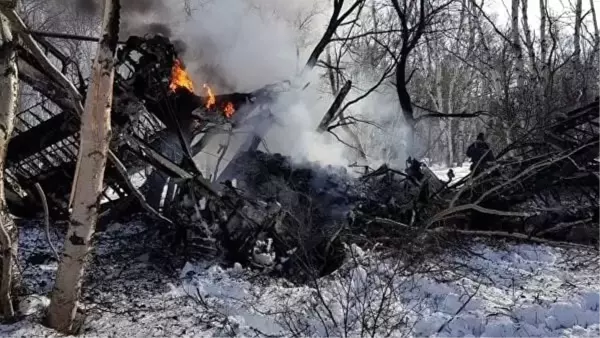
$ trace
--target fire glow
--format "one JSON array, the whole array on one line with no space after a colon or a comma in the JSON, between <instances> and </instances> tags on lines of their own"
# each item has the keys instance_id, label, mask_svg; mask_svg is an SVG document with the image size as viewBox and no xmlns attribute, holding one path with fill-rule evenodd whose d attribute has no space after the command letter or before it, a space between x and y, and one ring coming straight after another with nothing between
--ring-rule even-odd
<instances>
[{"instance_id":1,"label":"fire glow","mask_svg":"<svg viewBox=\"0 0 600 338\"><path fill-rule=\"evenodd\" d=\"M214 95L211 89L207 84L203 84L203 88L205 88L208 96L206 102L205 107L208 109L212 109L216 104L216 100Z\"/></svg>"},{"instance_id":2,"label":"fire glow","mask_svg":"<svg viewBox=\"0 0 600 338\"><path fill-rule=\"evenodd\" d=\"M224 113L227 118L231 118L233 115L235 111L235 109L232 103L231 102L227 102L223 111L224 111Z\"/></svg>"},{"instance_id":3,"label":"fire glow","mask_svg":"<svg viewBox=\"0 0 600 338\"><path fill-rule=\"evenodd\" d=\"M179 59L176 59L171 70L171 77L169 85L170 92L176 92L180 88L184 88L194 94L194 87L193 82L182 63ZM214 109L217 107L215 95L209 85L203 83L203 87L206 91L207 96L205 99L205 107L208 111ZM235 112L235 108L232 102L227 102L222 106L223 113L227 118L231 118Z\"/></svg>"},{"instance_id":4,"label":"fire glow","mask_svg":"<svg viewBox=\"0 0 600 338\"><path fill-rule=\"evenodd\" d=\"M176 59L173 65L171 72L171 79L169 87L172 92L175 92L177 88L181 88L182 87L193 93L194 89L193 82L183 66L181 61L178 59Z\"/></svg>"}]
</instances>

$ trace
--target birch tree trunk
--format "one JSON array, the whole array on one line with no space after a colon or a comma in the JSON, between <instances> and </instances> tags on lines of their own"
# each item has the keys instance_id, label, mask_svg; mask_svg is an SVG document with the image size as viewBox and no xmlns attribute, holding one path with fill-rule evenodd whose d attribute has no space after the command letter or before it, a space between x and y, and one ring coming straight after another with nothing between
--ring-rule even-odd
<instances>
[{"instance_id":1,"label":"birch tree trunk","mask_svg":"<svg viewBox=\"0 0 600 338\"><path fill-rule=\"evenodd\" d=\"M529 24L527 9L528 9L528 0L521 0L522 18L522 24L525 37L525 42L531 70L536 72L537 66L535 56L535 52L533 40L531 30Z\"/></svg>"},{"instance_id":2,"label":"birch tree trunk","mask_svg":"<svg viewBox=\"0 0 600 338\"><path fill-rule=\"evenodd\" d=\"M586 98L586 86L587 86L585 73L584 75L582 71L581 54L581 38L582 16L582 0L576 0L575 9L575 23L573 39L574 49L573 55L574 83L578 81L582 82L581 92L578 98L580 102L585 102Z\"/></svg>"},{"instance_id":3,"label":"birch tree trunk","mask_svg":"<svg viewBox=\"0 0 600 338\"><path fill-rule=\"evenodd\" d=\"M518 87L523 87L525 78L524 73L525 70L522 49L520 41L519 18L519 8L520 0L512 0L511 13L512 18L511 23L512 43L512 47L514 55L516 59L515 66L515 71L517 78L517 83Z\"/></svg>"},{"instance_id":4,"label":"birch tree trunk","mask_svg":"<svg viewBox=\"0 0 600 338\"><path fill-rule=\"evenodd\" d=\"M104 0L103 33L92 68L91 82L87 94L84 111L81 120L80 147L81 161L74 182L73 210L61 260L59 267L48 313L48 324L55 329L65 332L72 331L85 265L91 248L91 240L97 220L99 203L103 185L103 180L111 131L110 122L114 76L114 58L118 38L119 16L119 0Z\"/></svg>"},{"instance_id":5,"label":"birch tree trunk","mask_svg":"<svg viewBox=\"0 0 600 338\"><path fill-rule=\"evenodd\" d=\"M0 314L5 318L10 318L14 316L11 293L15 289L18 271L16 259L18 252L18 231L15 223L8 211L5 198L4 187L4 162L10 138L14 125L14 119L17 108L19 91L17 57L15 46L16 42L11 31L11 26L8 20L0 10L0 245L1 259L0 264L1 268L0 291ZM11 10L16 6L16 1L4 8ZM0 0L0 8L5 5Z\"/></svg>"},{"instance_id":6,"label":"birch tree trunk","mask_svg":"<svg viewBox=\"0 0 600 338\"><path fill-rule=\"evenodd\" d=\"M547 9L546 8L546 0L539 0L540 12L540 57L543 69L542 76L545 70L547 54L548 42L546 38L546 22L547 18L546 13Z\"/></svg>"},{"instance_id":7,"label":"birch tree trunk","mask_svg":"<svg viewBox=\"0 0 600 338\"><path fill-rule=\"evenodd\" d=\"M549 112L549 101L548 96L549 90L548 84L549 80L549 68L547 59L548 49L548 42L546 32L547 9L546 2L548 0L539 0L540 14L540 70L539 74L541 83L540 85L540 89L542 100L544 104L544 109ZM543 119L541 125L545 125L546 121L547 120Z\"/></svg>"},{"instance_id":8,"label":"birch tree trunk","mask_svg":"<svg viewBox=\"0 0 600 338\"><path fill-rule=\"evenodd\" d=\"M600 51L600 32L596 15L594 4L594 0L590 0L590 11L593 25L594 29L594 34L593 49L591 54L588 60L588 68L593 70L594 68L595 59L599 57ZM600 81L597 77L595 81Z\"/></svg>"},{"instance_id":9,"label":"birch tree trunk","mask_svg":"<svg viewBox=\"0 0 600 338\"><path fill-rule=\"evenodd\" d=\"M449 82L448 94L447 95L446 113L450 115L454 114L454 110L455 90L456 82L458 78L458 65L454 69L451 64L449 72L451 74L451 78ZM455 142L456 144L454 125L452 118L449 118L448 123L447 130L448 154L448 166L450 167L454 166L455 158Z\"/></svg>"}]
</instances>

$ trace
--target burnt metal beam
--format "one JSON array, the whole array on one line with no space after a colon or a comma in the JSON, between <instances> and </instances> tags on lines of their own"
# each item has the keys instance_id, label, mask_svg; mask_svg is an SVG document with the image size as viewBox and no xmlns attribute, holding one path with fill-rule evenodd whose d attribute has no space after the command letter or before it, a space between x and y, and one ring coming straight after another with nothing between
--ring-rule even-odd
<instances>
[{"instance_id":1,"label":"burnt metal beam","mask_svg":"<svg viewBox=\"0 0 600 338\"><path fill-rule=\"evenodd\" d=\"M32 35L39 41L39 37L56 38L60 39L75 40L83 41L98 42L100 41L100 38L91 36L72 34L60 33L43 31L33 30L28 30L24 32ZM127 42L122 41L118 41L118 44L124 44Z\"/></svg>"},{"instance_id":2,"label":"burnt metal beam","mask_svg":"<svg viewBox=\"0 0 600 338\"><path fill-rule=\"evenodd\" d=\"M63 112L13 137L9 143L6 156L8 161L13 163L18 162L72 135L78 131L79 127L77 121L74 121L73 117L68 114Z\"/></svg>"}]
</instances>

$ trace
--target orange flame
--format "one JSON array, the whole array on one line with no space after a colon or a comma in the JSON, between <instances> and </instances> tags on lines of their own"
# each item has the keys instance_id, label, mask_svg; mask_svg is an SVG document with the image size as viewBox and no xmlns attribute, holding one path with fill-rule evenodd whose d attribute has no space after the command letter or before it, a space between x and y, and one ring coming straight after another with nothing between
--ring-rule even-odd
<instances>
[{"instance_id":1,"label":"orange flame","mask_svg":"<svg viewBox=\"0 0 600 338\"><path fill-rule=\"evenodd\" d=\"M224 108L224 114L227 118L231 118L235 112L235 109L232 103L228 101Z\"/></svg>"},{"instance_id":2,"label":"orange flame","mask_svg":"<svg viewBox=\"0 0 600 338\"><path fill-rule=\"evenodd\" d=\"M192 79L186 71L184 66L181 60L176 59L171 70L171 77L169 85L170 91L175 92L179 88L184 88L193 93L194 91L194 87ZM216 98L211 88L207 84L203 84L203 88L207 91L207 95L205 104L205 108L210 110L216 108ZM227 102L223 108L223 113L227 118L231 118L235 112L234 106L231 102Z\"/></svg>"},{"instance_id":3,"label":"orange flame","mask_svg":"<svg viewBox=\"0 0 600 338\"><path fill-rule=\"evenodd\" d=\"M206 89L207 93L208 96L206 100L205 107L208 109L210 109L214 107L216 103L216 99L211 89L207 84L203 84L203 87Z\"/></svg>"},{"instance_id":4,"label":"orange flame","mask_svg":"<svg viewBox=\"0 0 600 338\"><path fill-rule=\"evenodd\" d=\"M194 92L193 82L190 77L188 73L186 72L184 67L182 63L179 59L176 59L173 65L171 72L171 80L169 86L170 90L174 92L179 88L183 87L184 88L191 92Z\"/></svg>"}]
</instances>

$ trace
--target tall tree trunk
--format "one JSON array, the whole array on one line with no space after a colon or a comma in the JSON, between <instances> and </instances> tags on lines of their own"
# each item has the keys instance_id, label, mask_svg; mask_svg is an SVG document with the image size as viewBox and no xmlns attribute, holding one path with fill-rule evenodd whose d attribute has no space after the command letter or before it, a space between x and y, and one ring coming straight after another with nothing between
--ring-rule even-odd
<instances>
[{"instance_id":1,"label":"tall tree trunk","mask_svg":"<svg viewBox=\"0 0 600 338\"><path fill-rule=\"evenodd\" d=\"M519 18L519 8L520 0L512 0L511 13L511 18L512 48L515 59L515 71L517 78L517 84L520 89L524 85L525 75L525 70L522 49L520 41Z\"/></svg>"},{"instance_id":2,"label":"tall tree trunk","mask_svg":"<svg viewBox=\"0 0 600 338\"><path fill-rule=\"evenodd\" d=\"M0 250L1 254L0 305L0 314L5 318L10 318L14 316L11 293L16 287L17 275L16 260L18 252L18 231L15 223L8 211L5 198L4 187L4 170L6 153L14 125L14 118L17 110L19 90L18 76L17 57L15 46L16 41L12 34L9 20L0 11Z\"/></svg>"},{"instance_id":3,"label":"tall tree trunk","mask_svg":"<svg viewBox=\"0 0 600 338\"><path fill-rule=\"evenodd\" d=\"M550 101L548 98L549 67L547 59L548 51L548 44L546 27L547 15L547 0L539 0L540 16L540 67L539 74L540 80L539 91L541 94L541 98L544 105L544 111L549 111ZM542 119L542 121L539 121L541 126L546 124L546 119Z\"/></svg>"},{"instance_id":4,"label":"tall tree trunk","mask_svg":"<svg viewBox=\"0 0 600 338\"><path fill-rule=\"evenodd\" d=\"M531 30L529 25L527 9L528 9L528 0L522 0L521 6L522 14L522 24L525 37L525 42L531 70L534 72L537 70L537 66L535 56L535 52L533 40Z\"/></svg>"},{"instance_id":5,"label":"tall tree trunk","mask_svg":"<svg viewBox=\"0 0 600 338\"><path fill-rule=\"evenodd\" d=\"M581 52L581 38L582 16L582 0L576 0L575 9L575 23L573 39L574 48L573 57L573 62L574 76L573 83L580 82L582 83L580 96L578 96L579 102L585 102L587 94L587 89L586 76L582 73Z\"/></svg>"},{"instance_id":6,"label":"tall tree trunk","mask_svg":"<svg viewBox=\"0 0 600 338\"><path fill-rule=\"evenodd\" d=\"M595 69L594 65L596 58L600 57L600 31L594 5L594 0L590 0L590 9L594 31L594 40L593 49L591 54L588 60L588 67L590 71L594 71ZM598 78L595 79L598 81Z\"/></svg>"},{"instance_id":7,"label":"tall tree trunk","mask_svg":"<svg viewBox=\"0 0 600 338\"><path fill-rule=\"evenodd\" d=\"M48 314L48 322L50 326L64 332L72 331L85 265L91 248L91 238L94 233L103 186L103 180L111 131L110 122L114 76L114 58L118 38L119 16L119 0L105 0L102 29L103 33L92 69L91 81L87 94L84 111L81 120L80 147L81 161L74 182L73 210L61 260L58 271Z\"/></svg>"},{"instance_id":8,"label":"tall tree trunk","mask_svg":"<svg viewBox=\"0 0 600 338\"><path fill-rule=\"evenodd\" d=\"M547 11L546 0L539 0L540 14L540 57L543 67L546 63L548 45L548 42L546 38L546 29Z\"/></svg>"},{"instance_id":9,"label":"tall tree trunk","mask_svg":"<svg viewBox=\"0 0 600 338\"><path fill-rule=\"evenodd\" d=\"M448 162L448 166L451 167L454 165L455 159L455 147L457 143L455 137L455 133L453 119L449 117L447 130L448 146L448 151L449 155ZM458 75L455 68L449 71L451 73L451 77L449 85L447 97L446 112L450 115L454 114L454 90L456 82Z\"/></svg>"},{"instance_id":10,"label":"tall tree trunk","mask_svg":"<svg viewBox=\"0 0 600 338\"><path fill-rule=\"evenodd\" d=\"M311 53L304 67L303 74L313 69L317 63L320 56L331 41L337 29L350 14L360 6L359 11L365 2L364 0L354 0L354 2L348 6L348 9L342 14L342 9L344 6L345 0L333 0L333 10L329 20L329 22L321 38Z\"/></svg>"},{"instance_id":11,"label":"tall tree trunk","mask_svg":"<svg viewBox=\"0 0 600 338\"><path fill-rule=\"evenodd\" d=\"M408 92L406 82L406 75L407 59L408 55L402 55L396 67L396 72L395 76L396 84L396 93L398 97L403 116L408 128L409 135L408 136L408 154L413 151L416 121L414 115L411 98Z\"/></svg>"}]
</instances>

